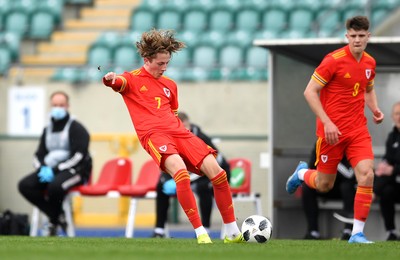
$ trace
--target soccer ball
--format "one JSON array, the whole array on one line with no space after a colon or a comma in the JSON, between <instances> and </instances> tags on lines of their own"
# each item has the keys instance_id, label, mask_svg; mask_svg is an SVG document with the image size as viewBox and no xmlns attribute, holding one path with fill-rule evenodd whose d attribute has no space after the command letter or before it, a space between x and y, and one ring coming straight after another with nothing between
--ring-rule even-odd
<instances>
[{"instance_id":1,"label":"soccer ball","mask_svg":"<svg viewBox=\"0 0 400 260\"><path fill-rule=\"evenodd\" d=\"M244 239L248 242L261 243L265 243L269 241L271 237L272 231L272 225L268 218L258 215L253 215L248 217L247 217L242 224L242 229L241 229Z\"/></svg>"}]
</instances>

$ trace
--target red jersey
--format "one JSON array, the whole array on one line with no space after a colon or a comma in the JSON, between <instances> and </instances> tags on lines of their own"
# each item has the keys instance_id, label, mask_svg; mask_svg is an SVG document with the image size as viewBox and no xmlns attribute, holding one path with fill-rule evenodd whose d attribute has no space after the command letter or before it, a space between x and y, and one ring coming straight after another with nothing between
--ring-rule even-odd
<instances>
[{"instance_id":1,"label":"red jersey","mask_svg":"<svg viewBox=\"0 0 400 260\"><path fill-rule=\"evenodd\" d=\"M367 120L364 113L365 99L364 95L367 87L372 87L374 83L376 63L374 58L365 52L363 54L359 63L351 53L348 45L326 55L321 63L316 69L311 78L315 80L323 87L320 93L320 100L325 111L331 120L343 134L347 134L353 131L367 126ZM317 136L325 138L324 127L321 121L317 117Z\"/></svg>"},{"instance_id":2,"label":"red jersey","mask_svg":"<svg viewBox=\"0 0 400 260\"><path fill-rule=\"evenodd\" d=\"M122 96L127 107L133 124L139 139L143 145L146 144L150 135L155 132L168 134L172 136L186 137L190 137L190 131L186 129L179 119L176 115L178 108L178 96L176 83L172 80L165 76L156 78L150 74L142 67L142 68L118 75L114 86L111 85L111 81L104 81L104 84L113 88L113 90L119 92Z\"/></svg>"}]
</instances>

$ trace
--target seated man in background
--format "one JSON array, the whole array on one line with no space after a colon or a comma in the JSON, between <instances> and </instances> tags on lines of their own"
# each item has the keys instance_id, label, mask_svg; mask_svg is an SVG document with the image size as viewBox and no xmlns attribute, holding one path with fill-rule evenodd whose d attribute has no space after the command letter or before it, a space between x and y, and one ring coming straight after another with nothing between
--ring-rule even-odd
<instances>
[{"instance_id":1,"label":"seated man in background","mask_svg":"<svg viewBox=\"0 0 400 260\"><path fill-rule=\"evenodd\" d=\"M356 190L356 181L353 170L350 165L350 164L345 156L338 165L336 178L334 186L332 190L326 193L320 193L304 184L302 186L302 202L304 211L307 219L308 229L307 233L304 238L307 239L321 239L318 222L319 209L318 204L318 198L321 198L329 200L343 200L343 212L340 214L334 214L337 218L345 223L345 225L341 237L342 240L347 240L350 238L352 229L352 223L353 216L354 198ZM309 167L315 169L316 153L315 145L309 161Z\"/></svg>"},{"instance_id":2,"label":"seated man in background","mask_svg":"<svg viewBox=\"0 0 400 260\"><path fill-rule=\"evenodd\" d=\"M174 179L168 174L162 172L157 188L156 209L156 226L154 230L153 237L161 238L165 237L165 226L168 216L168 210L170 203L170 197L176 195L176 185ZM199 199L200 213L204 227L208 230L211 225L211 216L213 204L213 189L209 179L205 176L201 176L192 173L190 176L192 189L197 195ZM230 177L230 167L227 161L212 142L211 138L202 132L199 126L191 123L187 114L179 111L178 116L188 130L203 140L208 145L218 151L217 161L221 167L225 170L229 181Z\"/></svg>"},{"instance_id":3,"label":"seated man in background","mask_svg":"<svg viewBox=\"0 0 400 260\"><path fill-rule=\"evenodd\" d=\"M376 178L375 181L375 194L379 196L380 209L384 222L387 233L387 240L400 240L400 237L395 227L395 203L400 203L400 102L396 102L392 108L392 118L394 125L393 129L389 134L386 141L385 152L383 159L378 165L375 171Z\"/></svg>"},{"instance_id":4,"label":"seated man in background","mask_svg":"<svg viewBox=\"0 0 400 260\"><path fill-rule=\"evenodd\" d=\"M18 187L21 194L31 203L40 209L49 219L49 235L53 236L57 235L57 227L60 226L66 232L66 222L62 207L63 200L70 189L87 182L91 173L92 165L92 160L88 150L89 146L90 137L88 132L83 125L71 117L68 111L69 105L69 98L67 94L61 91L57 91L52 94L50 98L51 111L50 112L50 123L44 128L34 159L34 172L20 180Z\"/></svg>"}]
</instances>

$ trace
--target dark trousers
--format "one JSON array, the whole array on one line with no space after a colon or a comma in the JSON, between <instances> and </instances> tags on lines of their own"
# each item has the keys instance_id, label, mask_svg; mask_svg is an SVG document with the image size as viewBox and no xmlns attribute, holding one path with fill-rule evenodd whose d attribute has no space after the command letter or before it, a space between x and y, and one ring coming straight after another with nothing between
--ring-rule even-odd
<instances>
[{"instance_id":1,"label":"dark trousers","mask_svg":"<svg viewBox=\"0 0 400 260\"><path fill-rule=\"evenodd\" d=\"M343 201L343 213L349 217L353 216L354 206L354 199L356 190L355 187L355 180L351 179L346 179L342 177L345 180L340 180L338 175L336 181L332 190L326 193L320 193L304 184L302 186L302 202L305 215L306 215L308 227L308 232L315 231L319 231L318 219L319 213L318 200L318 196L328 200L338 200L338 199ZM352 224L345 224L345 228L352 229Z\"/></svg>"},{"instance_id":2,"label":"dark trousers","mask_svg":"<svg viewBox=\"0 0 400 260\"><path fill-rule=\"evenodd\" d=\"M48 216L49 220L52 224L57 225L59 216L62 211L62 203L69 189L82 184L86 181L80 174L71 174L68 170L56 173L53 181L49 183L41 183L38 178L37 171L21 179L18 185L19 192L31 203L37 207Z\"/></svg>"},{"instance_id":3,"label":"dark trousers","mask_svg":"<svg viewBox=\"0 0 400 260\"><path fill-rule=\"evenodd\" d=\"M380 210L383 218L385 227L387 231L394 230L395 228L395 204L400 202L400 183L397 183L393 177L394 176L385 176L381 177L375 177L375 192L379 197Z\"/></svg>"},{"instance_id":4,"label":"dark trousers","mask_svg":"<svg viewBox=\"0 0 400 260\"><path fill-rule=\"evenodd\" d=\"M199 207L201 219L204 227L209 228L211 224L211 216L213 204L213 191L212 186L209 180L206 176L202 176L190 184L193 190L199 198ZM164 228L168 217L168 211L170 204L170 196L162 192L163 183L172 178L171 176L165 173L162 173L159 182L157 186L156 211L156 227Z\"/></svg>"}]
</instances>

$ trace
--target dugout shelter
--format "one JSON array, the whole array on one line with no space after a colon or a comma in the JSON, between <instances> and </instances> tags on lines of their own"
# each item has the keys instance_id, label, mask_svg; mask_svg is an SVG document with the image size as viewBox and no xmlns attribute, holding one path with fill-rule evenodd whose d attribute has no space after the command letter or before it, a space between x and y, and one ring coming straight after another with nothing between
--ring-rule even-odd
<instances>
[{"instance_id":1,"label":"dugout shelter","mask_svg":"<svg viewBox=\"0 0 400 260\"><path fill-rule=\"evenodd\" d=\"M301 194L288 195L285 189L286 180L293 172L299 160L308 161L313 146L316 139L315 132L315 116L306 102L303 93L308 82L314 70L326 54L347 44L347 39L331 38L324 39L301 39L255 40L254 45L269 49L269 109L268 113L269 121L269 132L270 170L271 174L268 185L269 195L269 204L273 213L274 236L278 238L303 238L307 230L307 226L301 202ZM400 101L400 37L371 37L366 51L376 59L377 65L375 85L379 106L385 114L385 121L380 125L372 124L372 116L367 108L366 113L369 123L369 127L373 140L374 151L377 159L382 156L387 135L393 126L391 118L391 108L394 102ZM320 231L322 236L329 237L340 237L340 233L344 225L332 217L332 213L340 209L340 203L320 203L325 209L320 212ZM370 239L377 240L384 239L386 235L384 226L377 203L374 203L365 231Z\"/></svg>"}]
</instances>

